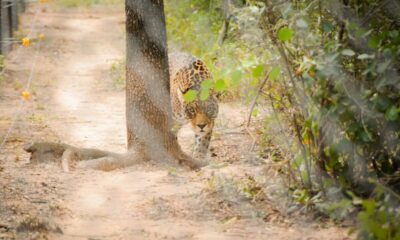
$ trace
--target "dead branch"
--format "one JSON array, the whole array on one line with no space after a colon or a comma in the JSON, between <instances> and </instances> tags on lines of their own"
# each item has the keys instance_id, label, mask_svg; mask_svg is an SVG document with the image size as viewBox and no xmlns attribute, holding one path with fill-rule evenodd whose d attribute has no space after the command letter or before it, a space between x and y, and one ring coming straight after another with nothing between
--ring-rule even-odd
<instances>
[{"instance_id":1,"label":"dead branch","mask_svg":"<svg viewBox=\"0 0 400 240\"><path fill-rule=\"evenodd\" d=\"M261 94L266 83L268 81L270 72L268 72L266 76L262 82L261 83L258 90L256 95L253 100L251 105L247 122L246 127L249 127L252 115L252 113L254 109L258 99L259 95Z\"/></svg>"}]
</instances>

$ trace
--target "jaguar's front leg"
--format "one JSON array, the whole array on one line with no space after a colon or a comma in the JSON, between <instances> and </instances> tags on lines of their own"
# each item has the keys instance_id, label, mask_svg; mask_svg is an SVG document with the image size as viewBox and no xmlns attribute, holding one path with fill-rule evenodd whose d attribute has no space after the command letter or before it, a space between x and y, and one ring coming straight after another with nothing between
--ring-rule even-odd
<instances>
[{"instance_id":1,"label":"jaguar's front leg","mask_svg":"<svg viewBox=\"0 0 400 240\"><path fill-rule=\"evenodd\" d=\"M205 157L207 154L210 143L211 138L212 134L212 131L209 131L209 132L202 134L195 133L195 142L194 146L193 157L197 159L201 159Z\"/></svg>"}]
</instances>

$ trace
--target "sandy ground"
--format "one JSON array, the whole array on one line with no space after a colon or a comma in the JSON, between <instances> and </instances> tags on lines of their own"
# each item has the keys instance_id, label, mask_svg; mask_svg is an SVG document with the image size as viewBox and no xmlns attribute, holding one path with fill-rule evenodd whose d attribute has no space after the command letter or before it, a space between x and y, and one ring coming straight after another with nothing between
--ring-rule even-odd
<instances>
[{"instance_id":1,"label":"sandy ground","mask_svg":"<svg viewBox=\"0 0 400 240\"><path fill-rule=\"evenodd\" d=\"M123 153L126 145L125 126L124 91L115 87L110 72L111 66L124 57L124 15L122 9L68 10L48 6L40 7L33 35L44 33L46 37L39 52L31 89L32 97L24 106L5 145L0 150L0 239L348 239L348 229L338 227L329 222L314 221L307 217L292 216L287 213L288 200L274 164L266 159L260 159L250 151L253 141L242 127L246 109L236 104L223 104L212 144L216 156L209 158L210 165L197 172L157 166L151 163L145 163L125 169L109 172L79 170L68 173L63 172L58 164L29 164L29 156L22 149L25 144L36 140L59 141L82 147L94 147ZM13 121L16 107L21 102L20 97L27 80L38 43L34 43L32 47L21 50L21 57L8 61L6 75L0 86L0 135L2 140ZM188 127L184 127L178 135L185 151L190 152L194 136ZM37 7L33 6L22 16L22 27L27 33ZM17 54L15 49L9 58Z\"/></svg>"}]
</instances>

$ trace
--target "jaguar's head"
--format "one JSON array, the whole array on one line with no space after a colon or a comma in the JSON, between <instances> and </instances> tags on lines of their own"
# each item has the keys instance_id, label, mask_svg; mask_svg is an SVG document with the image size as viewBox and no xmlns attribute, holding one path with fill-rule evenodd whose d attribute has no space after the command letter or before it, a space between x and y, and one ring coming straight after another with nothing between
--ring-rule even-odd
<instances>
[{"instance_id":1,"label":"jaguar's head","mask_svg":"<svg viewBox=\"0 0 400 240\"><path fill-rule=\"evenodd\" d=\"M203 101L199 100L196 100L190 103L184 103L185 115L186 119L190 120L191 125L195 133L202 135L212 131L214 126L214 122L217 117L218 113L218 104L214 96L210 96L207 100Z\"/></svg>"}]
</instances>

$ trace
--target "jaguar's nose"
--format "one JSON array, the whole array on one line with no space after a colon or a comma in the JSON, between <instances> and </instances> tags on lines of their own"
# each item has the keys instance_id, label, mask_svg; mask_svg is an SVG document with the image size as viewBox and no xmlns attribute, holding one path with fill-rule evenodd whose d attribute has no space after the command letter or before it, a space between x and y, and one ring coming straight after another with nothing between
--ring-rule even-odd
<instances>
[{"instance_id":1,"label":"jaguar's nose","mask_svg":"<svg viewBox=\"0 0 400 240\"><path fill-rule=\"evenodd\" d=\"M207 124L199 124L197 125L202 131L204 129Z\"/></svg>"}]
</instances>

